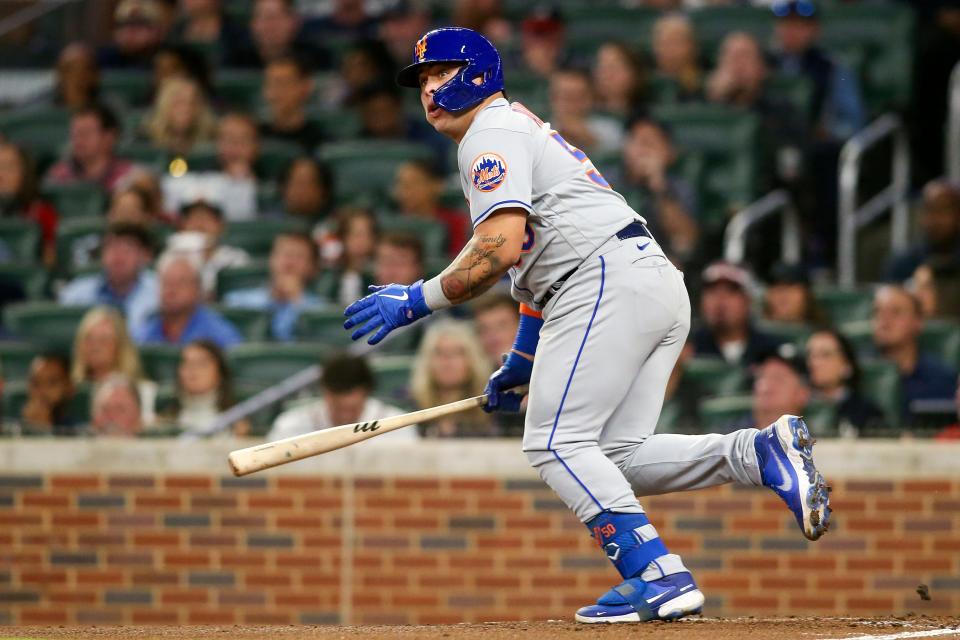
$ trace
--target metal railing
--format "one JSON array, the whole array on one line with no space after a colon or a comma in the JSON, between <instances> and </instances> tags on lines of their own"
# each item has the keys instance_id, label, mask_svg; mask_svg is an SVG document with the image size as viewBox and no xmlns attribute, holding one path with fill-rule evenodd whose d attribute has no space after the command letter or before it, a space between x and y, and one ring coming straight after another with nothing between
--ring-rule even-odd
<instances>
[{"instance_id":1,"label":"metal railing","mask_svg":"<svg viewBox=\"0 0 960 640\"><path fill-rule=\"evenodd\" d=\"M13 13L0 21L0 36L3 36L65 5L79 2L79 0L41 0L27 3L26 2L23 9Z\"/></svg>"},{"instance_id":2,"label":"metal railing","mask_svg":"<svg viewBox=\"0 0 960 640\"><path fill-rule=\"evenodd\" d=\"M747 235L751 227L763 220L776 214L782 215L781 236L781 249L783 261L792 264L799 262L801 257L801 240L798 214L791 198L786 190L780 189L771 192L736 213L729 222L724 233L724 256L727 261L736 264L744 263Z\"/></svg>"},{"instance_id":3,"label":"metal railing","mask_svg":"<svg viewBox=\"0 0 960 640\"><path fill-rule=\"evenodd\" d=\"M948 111L947 134L945 142L945 169L946 175L952 182L960 182L960 61L953 68L950 79L948 105Z\"/></svg>"},{"instance_id":4,"label":"metal railing","mask_svg":"<svg viewBox=\"0 0 960 640\"><path fill-rule=\"evenodd\" d=\"M905 129L900 118L893 114L885 114L854 135L844 145L840 152L838 226L838 282L843 287L853 287L856 283L857 232L889 209L892 213L891 236L891 251L895 253L904 250L908 244L909 212L907 196L910 171L909 145ZM857 195L863 156L868 151L887 138L893 138L892 182L862 205L857 206Z\"/></svg>"}]
</instances>

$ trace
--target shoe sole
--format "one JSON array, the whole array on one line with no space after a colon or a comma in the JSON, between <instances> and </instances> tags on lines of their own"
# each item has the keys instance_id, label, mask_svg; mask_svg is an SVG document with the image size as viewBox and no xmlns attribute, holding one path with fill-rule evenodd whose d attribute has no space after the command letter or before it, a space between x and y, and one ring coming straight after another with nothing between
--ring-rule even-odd
<instances>
[{"instance_id":1,"label":"shoe sole","mask_svg":"<svg viewBox=\"0 0 960 640\"><path fill-rule=\"evenodd\" d=\"M790 447L786 453L793 463L799 456L800 466L808 483L806 494L802 501L804 526L803 533L810 540L817 540L829 529L832 510L829 505L829 494L831 490L826 481L813 462L813 446L816 442L802 418L795 416L784 416L790 435ZM782 435L778 428L778 437ZM781 444L785 444L781 436Z\"/></svg>"},{"instance_id":2,"label":"shoe sole","mask_svg":"<svg viewBox=\"0 0 960 640\"><path fill-rule=\"evenodd\" d=\"M705 596L698 590L692 590L677 597L661 605L657 611L657 617L646 620L642 620L637 612L624 615L599 618L591 618L575 614L575 622L591 624L632 623L648 622L652 620L675 620L687 616L701 614Z\"/></svg>"}]
</instances>

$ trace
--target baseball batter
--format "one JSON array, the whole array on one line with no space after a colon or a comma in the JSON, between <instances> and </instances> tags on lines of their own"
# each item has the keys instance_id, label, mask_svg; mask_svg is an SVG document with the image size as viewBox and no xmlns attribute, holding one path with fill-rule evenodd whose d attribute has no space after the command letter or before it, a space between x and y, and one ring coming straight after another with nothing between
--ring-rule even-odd
<instances>
[{"instance_id":1,"label":"baseball batter","mask_svg":"<svg viewBox=\"0 0 960 640\"><path fill-rule=\"evenodd\" d=\"M812 460L812 440L801 418L786 415L763 430L747 429L727 435L686 436L654 433L669 376L690 330L690 304L681 273L667 259L640 216L611 187L583 153L521 104L507 101L499 55L491 43L470 29L442 28L428 32L415 44L413 63L398 74L399 84L419 89L427 121L459 144L458 157L462 185L475 231L466 248L442 274L423 283L382 286L347 308L345 326L355 340L372 333L368 342L375 345L391 331L441 309L476 298L509 272L513 295L520 303L521 322L513 348L487 385L487 410L519 410L521 395L510 389L530 384L523 447L533 467L587 527L624 580L575 615L579 622L625 622L676 618L700 612L705 599L679 556L670 552L635 497L732 483L770 486L792 510L805 536L814 541L824 533L829 522L828 491Z\"/></svg>"}]
</instances>

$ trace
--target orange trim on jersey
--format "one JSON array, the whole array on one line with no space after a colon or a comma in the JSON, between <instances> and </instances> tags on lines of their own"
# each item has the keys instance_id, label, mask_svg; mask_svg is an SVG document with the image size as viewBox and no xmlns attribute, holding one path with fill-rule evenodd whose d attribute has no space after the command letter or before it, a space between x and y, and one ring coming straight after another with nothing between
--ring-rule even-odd
<instances>
[{"instance_id":1,"label":"orange trim on jersey","mask_svg":"<svg viewBox=\"0 0 960 640\"><path fill-rule=\"evenodd\" d=\"M529 117L540 126L544 126L544 123L539 117L534 114L522 104L518 102L511 103L511 109L515 111L523 114Z\"/></svg>"},{"instance_id":2,"label":"orange trim on jersey","mask_svg":"<svg viewBox=\"0 0 960 640\"><path fill-rule=\"evenodd\" d=\"M524 303L520 303L519 310L520 314L525 315L539 319L542 319L542 313L533 309Z\"/></svg>"}]
</instances>

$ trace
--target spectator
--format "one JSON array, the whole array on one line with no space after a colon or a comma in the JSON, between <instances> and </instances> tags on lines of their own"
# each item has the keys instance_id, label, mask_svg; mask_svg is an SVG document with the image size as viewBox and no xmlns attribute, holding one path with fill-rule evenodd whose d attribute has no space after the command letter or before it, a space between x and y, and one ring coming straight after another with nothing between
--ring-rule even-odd
<instances>
[{"instance_id":1,"label":"spectator","mask_svg":"<svg viewBox=\"0 0 960 640\"><path fill-rule=\"evenodd\" d=\"M653 33L653 51L656 64L656 72L662 77L673 81L677 88L677 98L681 101L690 101L699 100L702 96L703 75L698 59L698 51L693 27L689 19L684 14L674 13L662 17L655 22Z\"/></svg>"},{"instance_id":2,"label":"spectator","mask_svg":"<svg viewBox=\"0 0 960 640\"><path fill-rule=\"evenodd\" d=\"M196 47L214 47L219 59L230 59L236 49L249 40L249 35L242 26L237 24L224 14L222 0L182 0L179 4L181 15L171 30L170 41Z\"/></svg>"},{"instance_id":3,"label":"spectator","mask_svg":"<svg viewBox=\"0 0 960 640\"><path fill-rule=\"evenodd\" d=\"M179 429L188 434L202 433L219 414L232 407L235 401L231 376L225 356L219 346L211 340L201 339L190 342L182 349L177 369L177 400L174 419ZM232 426L233 435L247 435L251 429L248 420L240 420Z\"/></svg>"},{"instance_id":4,"label":"spectator","mask_svg":"<svg viewBox=\"0 0 960 640\"><path fill-rule=\"evenodd\" d=\"M305 153L312 154L319 146L323 139L323 132L318 123L307 118L307 105L311 98L314 88L311 72L304 62L294 56L289 55L274 59L267 64L264 74L263 95L268 111L268 118L260 124L260 134L265 137L288 141L302 146Z\"/></svg>"},{"instance_id":5,"label":"spectator","mask_svg":"<svg viewBox=\"0 0 960 640\"><path fill-rule=\"evenodd\" d=\"M502 0L456 0L449 23L459 26L469 28L482 34L496 46L502 47L512 40L512 27L510 22L504 15L504 9Z\"/></svg>"},{"instance_id":6,"label":"spectator","mask_svg":"<svg viewBox=\"0 0 960 640\"><path fill-rule=\"evenodd\" d=\"M445 162L449 146L446 140L424 121L405 115L403 104L398 88L393 85L379 84L365 87L357 93L355 103L358 107L362 124L360 137L375 140L385 140L404 141L422 144L431 149L433 156L439 164Z\"/></svg>"},{"instance_id":7,"label":"spectator","mask_svg":"<svg viewBox=\"0 0 960 640\"><path fill-rule=\"evenodd\" d=\"M69 414L69 405L74 395L74 388L70 379L70 366L66 357L56 354L48 353L34 357L29 370L27 399L21 411L21 420L25 426L56 435L74 435L77 420Z\"/></svg>"},{"instance_id":8,"label":"spectator","mask_svg":"<svg viewBox=\"0 0 960 640\"><path fill-rule=\"evenodd\" d=\"M381 285L393 283L409 285L422 278L424 270L424 260L422 244L417 236L399 232L385 233L377 244L374 271L375 283Z\"/></svg>"},{"instance_id":9,"label":"spectator","mask_svg":"<svg viewBox=\"0 0 960 640\"><path fill-rule=\"evenodd\" d=\"M763 428L779 419L784 414L802 416L811 396L805 365L802 359L794 356L786 346L762 355L757 362L754 372L751 415L734 422L725 432L729 433L735 430L750 427ZM820 425L812 425L815 433Z\"/></svg>"},{"instance_id":10,"label":"spectator","mask_svg":"<svg viewBox=\"0 0 960 640\"><path fill-rule=\"evenodd\" d=\"M658 238L673 260L683 263L693 258L700 235L696 219L698 205L695 188L677 172L677 153L668 126L641 115L631 118L626 126L627 137L622 150L624 174L620 182L620 192L637 211L641 211L654 236Z\"/></svg>"},{"instance_id":11,"label":"spectator","mask_svg":"<svg viewBox=\"0 0 960 640\"><path fill-rule=\"evenodd\" d=\"M619 149L622 143L623 132L621 124L613 117L598 114L594 112L594 89L590 74L584 70L571 67L554 71L550 77L550 123L571 144L589 154L594 151L607 152Z\"/></svg>"},{"instance_id":12,"label":"spectator","mask_svg":"<svg viewBox=\"0 0 960 640\"><path fill-rule=\"evenodd\" d=\"M73 42L66 45L59 54L55 70L56 78L52 99L54 105L74 110L94 105L99 100L100 90L100 76L94 51L84 42Z\"/></svg>"},{"instance_id":13,"label":"spectator","mask_svg":"<svg viewBox=\"0 0 960 640\"><path fill-rule=\"evenodd\" d=\"M181 155L188 154L197 144L214 141L216 133L216 118L199 84L188 77L175 76L167 80L159 89L152 114L147 118L144 126L146 136L153 145L170 153Z\"/></svg>"},{"instance_id":14,"label":"spectator","mask_svg":"<svg viewBox=\"0 0 960 640\"><path fill-rule=\"evenodd\" d=\"M523 19L521 27L521 46L522 66L536 76L546 80L564 64L568 62L565 58L566 46L566 30L563 16L556 7L537 7Z\"/></svg>"},{"instance_id":15,"label":"spectator","mask_svg":"<svg viewBox=\"0 0 960 640\"><path fill-rule=\"evenodd\" d=\"M328 166L309 156L299 156L288 165L280 179L280 187L282 202L282 213L318 225L329 216L333 200L333 176Z\"/></svg>"},{"instance_id":16,"label":"spectator","mask_svg":"<svg viewBox=\"0 0 960 640\"><path fill-rule=\"evenodd\" d=\"M927 264L936 269L953 270L960 269L960 188L945 180L937 179L924 185L919 218L919 225L922 235L921 239L906 251L893 257L889 262L887 268L887 275L892 280L901 282L907 279L923 264Z\"/></svg>"},{"instance_id":17,"label":"spectator","mask_svg":"<svg viewBox=\"0 0 960 640\"><path fill-rule=\"evenodd\" d=\"M309 68L317 69L329 68L329 61L327 55L311 43L310 39L301 36L302 22L294 0L255 0L249 25L251 41L231 54L224 63L228 67L264 68L268 62L292 54L302 58Z\"/></svg>"},{"instance_id":18,"label":"spectator","mask_svg":"<svg viewBox=\"0 0 960 640\"><path fill-rule=\"evenodd\" d=\"M181 212L181 231L170 236L167 241L167 252L179 255L190 254L202 264L202 275L203 291L208 298L215 298L218 273L223 269L248 265L251 258L245 250L220 243L226 227L222 210L217 203L198 200L185 205Z\"/></svg>"},{"instance_id":19,"label":"spectator","mask_svg":"<svg viewBox=\"0 0 960 640\"><path fill-rule=\"evenodd\" d=\"M498 369L502 363L502 357L512 349L519 323L518 305L508 293L490 292L477 299L472 305L477 337L488 362L493 369Z\"/></svg>"},{"instance_id":20,"label":"spectator","mask_svg":"<svg viewBox=\"0 0 960 640\"><path fill-rule=\"evenodd\" d=\"M153 58L153 67L152 90L147 104L141 106L146 106L155 99L164 83L173 78L186 78L195 82L201 90L204 97L208 99L213 95L213 89L208 62L201 53L187 46L166 44L157 51Z\"/></svg>"},{"instance_id":21,"label":"spectator","mask_svg":"<svg viewBox=\"0 0 960 640\"><path fill-rule=\"evenodd\" d=\"M321 243L322 257L331 267L327 270L331 284L324 292L326 298L338 304L348 305L366 294L368 285L374 284L373 271L374 258L379 242L379 233L376 219L370 211L360 208L342 210L337 216L335 233L322 239Z\"/></svg>"},{"instance_id":22,"label":"spectator","mask_svg":"<svg viewBox=\"0 0 960 640\"><path fill-rule=\"evenodd\" d=\"M950 266L941 266L936 269L924 263L915 270L910 282L910 288L920 301L925 319L932 318L939 318L956 321L960 319L960 265Z\"/></svg>"},{"instance_id":23,"label":"spectator","mask_svg":"<svg viewBox=\"0 0 960 640\"><path fill-rule=\"evenodd\" d=\"M817 127L816 132L818 139L838 142L846 139L865 125L865 111L857 80L852 72L836 61L817 44L820 35L819 12L812 0L777 1L773 6L773 11L777 19L775 26L775 56L778 70L784 74L807 77L813 86L812 109Z\"/></svg>"},{"instance_id":24,"label":"spectator","mask_svg":"<svg viewBox=\"0 0 960 640\"><path fill-rule=\"evenodd\" d=\"M381 17L379 35L379 40L384 43L390 54L395 67L409 64L411 56L411 43L415 43L429 28L431 23L431 17L428 4L423 0L399 0L388 7Z\"/></svg>"},{"instance_id":25,"label":"spectator","mask_svg":"<svg viewBox=\"0 0 960 640\"><path fill-rule=\"evenodd\" d=\"M624 118L641 107L645 99L646 85L646 73L639 54L623 42L611 41L603 44L598 48L592 73L598 108L617 117Z\"/></svg>"},{"instance_id":26,"label":"spectator","mask_svg":"<svg viewBox=\"0 0 960 640\"><path fill-rule=\"evenodd\" d=\"M129 176L134 168L132 163L115 155L115 148L120 132L119 122L113 111L102 105L97 104L76 110L71 117L69 136L69 156L53 165L47 173L45 180L54 184L61 184L86 181L94 182L107 191L111 191Z\"/></svg>"},{"instance_id":27,"label":"spectator","mask_svg":"<svg viewBox=\"0 0 960 640\"><path fill-rule=\"evenodd\" d=\"M308 23L305 30L312 40L323 42L347 43L376 38L379 30L378 20L367 12L365 0L332 0L332 11L324 17L312 20Z\"/></svg>"},{"instance_id":28,"label":"spectator","mask_svg":"<svg viewBox=\"0 0 960 640\"><path fill-rule=\"evenodd\" d=\"M960 440L960 380L958 380L957 387L954 399L956 407L958 422L944 428L935 438L939 441L953 441Z\"/></svg>"},{"instance_id":29,"label":"spectator","mask_svg":"<svg viewBox=\"0 0 960 640\"><path fill-rule=\"evenodd\" d=\"M727 363L750 366L757 363L764 355L774 351L779 347L779 341L774 337L757 330L753 325L750 318L751 301L749 275L741 267L724 262L715 262L705 269L702 276L701 311L702 324L691 336L695 356L722 357ZM768 423L757 422L763 426Z\"/></svg>"},{"instance_id":30,"label":"spectator","mask_svg":"<svg viewBox=\"0 0 960 640\"><path fill-rule=\"evenodd\" d=\"M34 164L22 148L13 144L0 141L0 219L21 219L36 224L41 231L42 243L40 256L43 263L48 268L52 266L56 259L56 232L58 224L58 215L52 206L40 197ZM9 247L4 247L0 259L8 262L13 259Z\"/></svg>"},{"instance_id":31,"label":"spectator","mask_svg":"<svg viewBox=\"0 0 960 640\"><path fill-rule=\"evenodd\" d=\"M155 220L152 208L152 197L147 191L137 185L132 185L116 189L111 196L110 207L107 212L107 223L120 223L133 224L146 228L154 224Z\"/></svg>"},{"instance_id":32,"label":"spectator","mask_svg":"<svg viewBox=\"0 0 960 640\"><path fill-rule=\"evenodd\" d=\"M70 375L73 385L91 383L96 387L101 385L114 375L120 375L136 383L142 414L142 425L152 425L155 419L154 407L158 389L157 384L143 376L139 354L136 346L131 339L126 324L116 309L99 305L87 312L78 327L73 346L73 357Z\"/></svg>"},{"instance_id":33,"label":"spectator","mask_svg":"<svg viewBox=\"0 0 960 640\"><path fill-rule=\"evenodd\" d=\"M814 397L835 407L836 427L840 435L854 436L875 433L884 428L884 418L880 409L860 393L861 372L852 343L834 329L822 329L811 335L806 344L806 361Z\"/></svg>"},{"instance_id":34,"label":"spectator","mask_svg":"<svg viewBox=\"0 0 960 640\"><path fill-rule=\"evenodd\" d=\"M393 199L400 214L413 218L417 218L442 223L446 230L447 244L446 250L449 256L456 256L464 246L471 232L469 215L464 212L443 207L440 200L444 187L444 175L432 162L425 160L410 160L400 165L397 170L392 190Z\"/></svg>"},{"instance_id":35,"label":"spectator","mask_svg":"<svg viewBox=\"0 0 960 640\"><path fill-rule=\"evenodd\" d=\"M277 340L290 341L294 339L294 331L299 315L303 310L321 307L321 301L308 288L317 274L318 264L318 249L309 235L297 233L282 233L275 237L269 260L270 282L265 286L229 292L224 299L225 306L262 310L271 312L271 336Z\"/></svg>"},{"instance_id":36,"label":"spectator","mask_svg":"<svg viewBox=\"0 0 960 640\"><path fill-rule=\"evenodd\" d=\"M114 16L113 44L102 48L98 53L98 62L101 69L137 68L142 69L148 68L153 56L165 39L169 28L164 8L159 0L123 0L117 5Z\"/></svg>"},{"instance_id":37,"label":"spectator","mask_svg":"<svg viewBox=\"0 0 960 640\"><path fill-rule=\"evenodd\" d=\"M875 292L872 323L874 344L882 355L896 364L901 377L902 404L901 415L909 424L920 418L913 405L915 401L951 399L953 395L958 373L945 364L920 350L919 337L923 328L922 310L918 299L905 289L898 286L883 286Z\"/></svg>"},{"instance_id":38,"label":"spectator","mask_svg":"<svg viewBox=\"0 0 960 640\"><path fill-rule=\"evenodd\" d=\"M123 312L130 330L135 332L156 309L158 287L156 277L149 269L153 253L152 238L143 226L125 223L115 223L108 227L103 239L101 253L102 272L78 277L68 283L60 290L58 301L65 305L91 305L102 304L114 307Z\"/></svg>"},{"instance_id":39,"label":"spectator","mask_svg":"<svg viewBox=\"0 0 960 640\"><path fill-rule=\"evenodd\" d=\"M373 372L363 357L342 354L325 361L320 381L321 398L304 405L285 411L277 417L267 437L269 441L295 436L319 429L360 422L369 422L401 414L403 410L380 401L371 395L375 387L375 380ZM382 436L393 442L410 441L417 439L416 428L407 428Z\"/></svg>"},{"instance_id":40,"label":"spectator","mask_svg":"<svg viewBox=\"0 0 960 640\"><path fill-rule=\"evenodd\" d=\"M201 265L199 261L189 256L165 254L157 261L160 285L159 311L134 333L135 339L139 344L157 343L182 345L200 339L209 339L222 348L226 348L242 341L242 336L236 328L219 314L202 303Z\"/></svg>"},{"instance_id":41,"label":"spectator","mask_svg":"<svg viewBox=\"0 0 960 640\"><path fill-rule=\"evenodd\" d=\"M92 415L91 430L94 435L100 437L137 437L143 430L141 403L136 384L132 380L121 374L112 374L94 392L92 403Z\"/></svg>"},{"instance_id":42,"label":"spectator","mask_svg":"<svg viewBox=\"0 0 960 640\"><path fill-rule=\"evenodd\" d=\"M482 394L487 379L493 370L482 353L475 334L466 323L453 321L440 321L429 327L420 343L411 373L411 394L419 410ZM446 418L442 418L420 425L422 434L427 437L475 437L496 435L491 420L479 408Z\"/></svg>"},{"instance_id":43,"label":"spectator","mask_svg":"<svg viewBox=\"0 0 960 640\"><path fill-rule=\"evenodd\" d=\"M763 315L765 319L777 322L817 325L826 324L827 318L817 304L805 269L800 264L788 264L780 262L771 269L769 281L765 292Z\"/></svg>"}]
</instances>

